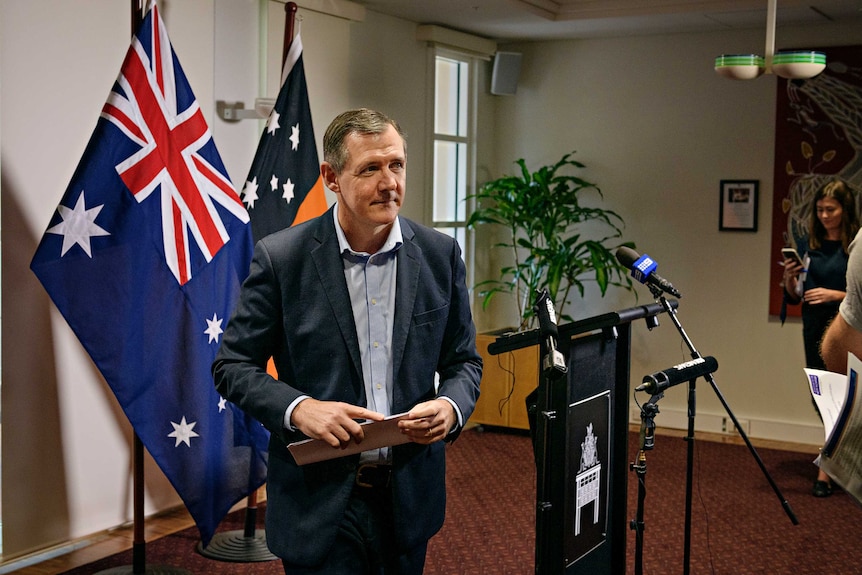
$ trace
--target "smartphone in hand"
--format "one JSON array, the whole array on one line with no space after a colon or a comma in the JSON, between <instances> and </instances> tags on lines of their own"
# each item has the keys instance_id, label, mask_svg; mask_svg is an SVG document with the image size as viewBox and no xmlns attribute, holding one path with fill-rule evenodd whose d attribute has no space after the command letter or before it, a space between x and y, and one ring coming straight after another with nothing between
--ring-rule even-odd
<instances>
[{"instance_id":1,"label":"smartphone in hand","mask_svg":"<svg viewBox=\"0 0 862 575\"><path fill-rule=\"evenodd\" d=\"M802 259L798 253L797 250L791 247L786 247L781 250L782 255L785 260L791 260L799 264L797 265L803 266L803 262Z\"/></svg>"}]
</instances>

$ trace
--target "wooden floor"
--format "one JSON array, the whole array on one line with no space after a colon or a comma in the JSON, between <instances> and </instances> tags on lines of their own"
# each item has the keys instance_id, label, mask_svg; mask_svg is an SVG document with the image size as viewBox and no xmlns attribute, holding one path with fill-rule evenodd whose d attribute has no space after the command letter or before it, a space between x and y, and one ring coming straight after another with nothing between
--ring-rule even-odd
<instances>
[{"instance_id":1,"label":"wooden floor","mask_svg":"<svg viewBox=\"0 0 862 575\"><path fill-rule=\"evenodd\" d=\"M133 524L129 524L107 531L93 535L82 540L72 542L60 548L43 550L37 556L20 558L7 563L0 561L0 572L18 575L57 575L66 571L132 548L134 540ZM184 506L146 518L144 529L144 540L150 541L193 526L194 522ZM50 556L54 553L59 553L59 555L16 569L15 564L24 564L44 556ZM15 570L8 571L9 567Z\"/></svg>"},{"instance_id":2,"label":"wooden floor","mask_svg":"<svg viewBox=\"0 0 862 575\"><path fill-rule=\"evenodd\" d=\"M31 575L58 575L66 571L131 548L134 540L132 524L88 537L79 541L71 542L62 548L41 551L37 556L20 558L4 562L0 558L0 574ZM184 506L149 518L145 521L145 541L151 541L158 538L193 526L194 523ZM751 444L758 448L778 449L814 454L818 453L818 448L814 446L776 441L751 439ZM695 439L700 440L744 445L742 438L737 435L714 434L697 431ZM682 430L656 429L658 435L683 436L687 433ZM42 560L39 558L48 556L55 552L57 556ZM639 426L631 426L632 431L639 431ZM39 563L29 564L38 559Z\"/></svg>"}]
</instances>

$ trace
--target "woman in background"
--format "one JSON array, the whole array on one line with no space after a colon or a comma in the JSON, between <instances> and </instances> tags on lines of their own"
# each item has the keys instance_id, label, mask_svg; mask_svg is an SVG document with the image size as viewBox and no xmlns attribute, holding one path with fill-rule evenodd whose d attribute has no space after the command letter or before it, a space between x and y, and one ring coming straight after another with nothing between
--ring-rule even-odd
<instances>
[{"instance_id":1,"label":"woman in background","mask_svg":"<svg viewBox=\"0 0 862 575\"><path fill-rule=\"evenodd\" d=\"M803 270L802 264L792 259L784 259L784 285L786 302L793 304L802 303L803 340L807 367L822 370L826 369L819 352L819 344L827 327L838 311L839 304L845 297L846 282L845 277L847 266L849 245L859 228L859 224L854 196L842 180L835 179L829 181L816 192L812 202L808 238L796 247L803 259L807 258L807 268ZM820 469L812 491L815 497L826 497L832 494L831 479ZM804 278L800 281L800 274L804 272Z\"/></svg>"}]
</instances>

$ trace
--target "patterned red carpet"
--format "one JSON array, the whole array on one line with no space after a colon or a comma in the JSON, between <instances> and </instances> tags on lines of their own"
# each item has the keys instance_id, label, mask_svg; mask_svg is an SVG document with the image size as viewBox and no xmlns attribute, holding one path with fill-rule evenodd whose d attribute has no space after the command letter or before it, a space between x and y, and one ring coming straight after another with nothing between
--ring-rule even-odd
<instances>
[{"instance_id":1,"label":"patterned red carpet","mask_svg":"<svg viewBox=\"0 0 862 575\"><path fill-rule=\"evenodd\" d=\"M815 471L811 455L764 448L757 451L800 523L793 525L753 457L746 447L696 440L695 449L690 571L691 575L737 575L758 574L781 575L848 575L862 572L862 545L858 545L862 510L851 497L840 491L826 499L815 499L810 493ZM470 430L449 447L447 521L441 532L431 541L425 575L529 575L534 572L535 502L535 466L529 437L506 432ZM647 460L643 572L648 575L683 573L686 465L686 442L682 438L657 435L654 450L646 452ZM182 567L196 574L279 575L280 562L232 563L209 560L195 551L199 539L194 528L146 544L147 564ZM70 571L66 575L90 575L109 568L131 564L131 552L125 552ZM637 502L637 477L629 471L628 517L634 520ZM242 530L243 512L227 517L219 530ZM634 573L635 537L630 531L627 544L628 573ZM638 436L630 434L629 459L634 459Z\"/></svg>"}]
</instances>

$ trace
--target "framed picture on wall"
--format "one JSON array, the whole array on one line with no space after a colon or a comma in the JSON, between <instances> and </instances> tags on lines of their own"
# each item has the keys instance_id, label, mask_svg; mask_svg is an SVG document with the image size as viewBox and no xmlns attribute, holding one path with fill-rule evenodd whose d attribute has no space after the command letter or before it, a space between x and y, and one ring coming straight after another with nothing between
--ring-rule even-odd
<instances>
[{"instance_id":1,"label":"framed picture on wall","mask_svg":"<svg viewBox=\"0 0 862 575\"><path fill-rule=\"evenodd\" d=\"M720 198L719 231L757 231L758 193L758 180L721 180L720 185Z\"/></svg>"}]
</instances>

